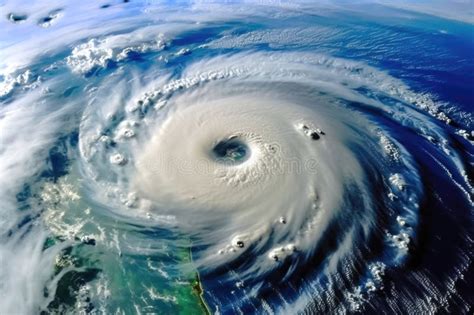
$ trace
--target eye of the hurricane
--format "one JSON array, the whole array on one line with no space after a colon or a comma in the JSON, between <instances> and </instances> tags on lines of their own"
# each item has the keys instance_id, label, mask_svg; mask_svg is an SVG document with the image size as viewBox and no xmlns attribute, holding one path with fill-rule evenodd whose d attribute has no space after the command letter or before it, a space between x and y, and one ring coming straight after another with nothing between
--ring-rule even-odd
<instances>
[{"instance_id":1,"label":"eye of the hurricane","mask_svg":"<svg viewBox=\"0 0 474 315\"><path fill-rule=\"evenodd\" d=\"M226 140L223 140L219 142L213 147L212 152L213 157L217 162L230 165L235 165L244 163L250 157L251 153L250 148L240 139L230 139Z\"/></svg>"}]
</instances>

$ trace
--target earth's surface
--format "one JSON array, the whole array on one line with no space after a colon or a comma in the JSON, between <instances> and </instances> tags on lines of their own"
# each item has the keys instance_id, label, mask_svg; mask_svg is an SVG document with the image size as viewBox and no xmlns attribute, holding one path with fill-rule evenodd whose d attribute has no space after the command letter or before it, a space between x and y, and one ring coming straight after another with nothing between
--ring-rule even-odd
<instances>
[{"instance_id":1,"label":"earth's surface","mask_svg":"<svg viewBox=\"0 0 474 315\"><path fill-rule=\"evenodd\" d=\"M331 314L335 313L412 314L441 313L472 314L474 305L473 278L474 48L473 1L356 1L295 2L291 1L203 1L174 3L166 1L0 1L0 314Z\"/></svg>"}]
</instances>

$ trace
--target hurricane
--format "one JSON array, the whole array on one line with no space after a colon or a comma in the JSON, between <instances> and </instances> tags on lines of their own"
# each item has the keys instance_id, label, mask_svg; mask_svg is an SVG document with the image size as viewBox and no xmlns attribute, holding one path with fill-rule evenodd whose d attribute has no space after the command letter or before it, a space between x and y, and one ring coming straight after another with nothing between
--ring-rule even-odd
<instances>
[{"instance_id":1,"label":"hurricane","mask_svg":"<svg viewBox=\"0 0 474 315\"><path fill-rule=\"evenodd\" d=\"M200 1L171 3L164 1L119 1L75 3L71 1L1 1L0 68L0 314L342 314L470 313L473 309L473 143L474 29L471 11L464 15L441 14L443 10L423 11L424 6L396 6L391 3L332 1L322 3L273 1L239 2Z\"/></svg>"}]
</instances>

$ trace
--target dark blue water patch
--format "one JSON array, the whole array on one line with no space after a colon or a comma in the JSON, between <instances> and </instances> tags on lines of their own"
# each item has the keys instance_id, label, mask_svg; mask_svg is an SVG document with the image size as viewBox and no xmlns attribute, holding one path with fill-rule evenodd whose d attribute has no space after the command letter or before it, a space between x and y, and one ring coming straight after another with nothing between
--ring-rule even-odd
<instances>
[{"instance_id":1,"label":"dark blue water patch","mask_svg":"<svg viewBox=\"0 0 474 315\"><path fill-rule=\"evenodd\" d=\"M61 177L67 174L69 170L70 163L68 155L68 151L67 146L64 142L61 141L49 151L49 155L46 163L46 167L41 174L41 177L46 178L50 178L54 181L56 181Z\"/></svg>"},{"instance_id":2,"label":"dark blue water patch","mask_svg":"<svg viewBox=\"0 0 474 315\"><path fill-rule=\"evenodd\" d=\"M457 266L462 262L462 258L469 245L465 238L472 226L466 230L466 221L462 221L462 209L467 209L465 204L456 209L454 203L460 197L458 193L450 194L454 192L447 190L439 194L439 186L446 183L446 179L435 173L432 168L421 167L426 186L426 201L420 209L421 219L419 223L420 229L416 250L412 253L406 266L401 270L388 270L387 273L390 277L395 292L409 292L412 298L425 298L426 292L418 277L414 277L414 273L424 272L427 278L439 289L444 288L450 276L454 276L457 270L450 270L450 266ZM371 312L382 309L388 309L390 300L395 302L399 297L392 295L371 300L370 307ZM449 302L441 307L442 312L462 313L462 305L453 305ZM457 295L469 297L469 288L468 291L460 291Z\"/></svg>"},{"instance_id":3,"label":"dark blue water patch","mask_svg":"<svg viewBox=\"0 0 474 315\"><path fill-rule=\"evenodd\" d=\"M434 95L438 101L458 105L461 110L471 111L474 101L474 91L471 86L474 86L474 75L470 74L463 74L459 72L450 72L433 68L429 69L411 69L410 72L402 72L399 74L408 85L419 91L424 91Z\"/></svg>"},{"instance_id":4,"label":"dark blue water patch","mask_svg":"<svg viewBox=\"0 0 474 315\"><path fill-rule=\"evenodd\" d=\"M45 162L45 165L41 172L33 177L30 181L24 183L22 188L15 194L18 212L19 211L25 212L25 214L15 229L18 230L22 229L24 226L31 225L31 222L39 217L44 209L38 208L38 204L35 204L39 197L37 191L39 183L45 180L50 180L55 181L61 177L68 173L70 162L68 156L68 147L71 145L76 145L78 142L78 132L74 132L69 135L62 137L58 144L51 148L49 152L48 157ZM33 208L38 210L35 215L28 211Z\"/></svg>"},{"instance_id":5,"label":"dark blue water patch","mask_svg":"<svg viewBox=\"0 0 474 315\"><path fill-rule=\"evenodd\" d=\"M324 275L323 271L329 262L328 257L337 250L344 240L348 226L353 226L353 220L359 220L360 213L355 212L348 216L341 214L337 216L324 232L316 250L310 254L310 257L305 257L305 253L296 253L283 260L275 262L275 269L263 276L264 280L260 279L246 279L244 286L250 288L254 285L261 285L257 297L249 297L244 290L236 289L236 280L229 276L235 271L238 275L240 270L247 270L254 264L255 258L251 248L235 260L209 273L201 273L201 279L205 293L205 301L215 301L219 307L219 311L223 314L235 314L234 306L238 306L240 310L246 313L261 309L261 300L263 299L272 306L281 305L280 294L288 301L294 301L301 293L301 289L307 281L318 281L322 286L327 285L328 280ZM366 269L364 257L374 257L382 254L384 235L380 229L367 239L361 231L355 234L353 242L357 249L354 253L358 262L352 267L356 282L359 278L356 273L362 274ZM366 209L359 198L353 198L345 197L345 207L352 209ZM382 178L376 176L373 182L374 194L383 194L377 191L383 185L376 185ZM346 270L340 270L344 281L349 282L350 278ZM357 196L356 187L347 187L347 191L352 191L351 195ZM343 292L335 291L336 296L342 300ZM259 248L259 252L263 252L271 248L270 247ZM327 312L331 309L329 304L326 304ZM377 211L383 213L382 208ZM228 294L232 291L232 295Z\"/></svg>"},{"instance_id":6,"label":"dark blue water patch","mask_svg":"<svg viewBox=\"0 0 474 315\"><path fill-rule=\"evenodd\" d=\"M43 24L43 23L47 23L51 22L54 18L50 16L46 16L48 17L44 17L39 20L38 23Z\"/></svg>"},{"instance_id":7,"label":"dark blue water patch","mask_svg":"<svg viewBox=\"0 0 474 315\"><path fill-rule=\"evenodd\" d=\"M337 11L330 17L335 25L346 22L355 22L360 21L366 23L370 23L383 25L391 27L394 26L420 29L427 33L437 33L442 30L449 34L453 34L457 36L472 37L474 27L471 23L445 18L411 10L387 6L382 4L370 3L365 4L361 3L354 4L353 2L343 5L350 10L342 11Z\"/></svg>"},{"instance_id":8,"label":"dark blue water patch","mask_svg":"<svg viewBox=\"0 0 474 315\"><path fill-rule=\"evenodd\" d=\"M180 239L173 230L157 227L145 227L139 223L128 222L124 228L125 230L133 231L137 233L146 239L169 240L171 243L173 239L176 241Z\"/></svg>"},{"instance_id":9,"label":"dark blue water patch","mask_svg":"<svg viewBox=\"0 0 474 315\"><path fill-rule=\"evenodd\" d=\"M47 311L43 310L40 314L44 315L64 311L64 307L73 307L78 300L78 292L80 288L84 286L89 282L95 279L101 270L96 268L89 268L84 271L79 271L73 270L64 274L58 282L54 298L47 307ZM90 297L86 297L82 302L86 302L85 311L88 315L90 313L96 308L91 302ZM46 298L49 294L45 288L45 296Z\"/></svg>"},{"instance_id":10,"label":"dark blue water patch","mask_svg":"<svg viewBox=\"0 0 474 315\"><path fill-rule=\"evenodd\" d=\"M79 131L77 130L73 130L75 131L71 131L67 138L68 141L70 146L76 149L79 142Z\"/></svg>"},{"instance_id":11,"label":"dark blue water patch","mask_svg":"<svg viewBox=\"0 0 474 315\"><path fill-rule=\"evenodd\" d=\"M219 25L214 27L210 26L197 30L189 31L180 35L173 39L172 45L177 47L184 46L188 48L191 45L202 44L214 39L218 34L227 29L226 26Z\"/></svg>"},{"instance_id":12,"label":"dark blue water patch","mask_svg":"<svg viewBox=\"0 0 474 315\"><path fill-rule=\"evenodd\" d=\"M184 46L188 48L194 45L201 45L214 40L223 36L230 35L234 36L256 30L261 29L263 23L257 23L254 21L249 21L246 23L240 20L229 21L231 22L219 23L207 23L205 27L195 30L185 32L176 37L172 42L172 45L179 47Z\"/></svg>"},{"instance_id":13,"label":"dark blue water patch","mask_svg":"<svg viewBox=\"0 0 474 315\"><path fill-rule=\"evenodd\" d=\"M18 203L21 203L26 201L32 196L31 187L29 184L25 183L24 183L22 188L16 195L16 199Z\"/></svg>"},{"instance_id":14,"label":"dark blue water patch","mask_svg":"<svg viewBox=\"0 0 474 315\"><path fill-rule=\"evenodd\" d=\"M147 54L141 53L137 51L130 51L129 53L128 51L126 58L125 57L124 62L125 64L127 60L128 61L142 62L147 60ZM153 54L148 54L151 55Z\"/></svg>"},{"instance_id":15,"label":"dark blue water patch","mask_svg":"<svg viewBox=\"0 0 474 315\"><path fill-rule=\"evenodd\" d=\"M474 158L473 160L474 152L474 148L470 141L465 139L466 138L456 135L450 135L447 139L451 146L457 152L464 153L466 154L460 154L459 156L462 166L466 173L467 178L471 186L474 184ZM456 171L453 175L457 181L462 183L464 180ZM447 160L446 163L450 163ZM443 159L440 160L443 161Z\"/></svg>"},{"instance_id":16,"label":"dark blue water patch","mask_svg":"<svg viewBox=\"0 0 474 315\"><path fill-rule=\"evenodd\" d=\"M335 28L341 31L342 36L337 36L334 40L328 39L324 44L331 44L339 50L338 54L342 56L363 56L374 64L389 62L398 62L402 65L410 65L417 67L423 65L432 66L438 69L446 69L461 63L465 66L474 67L471 63L463 62L473 59L474 42L473 37L474 27L467 25L463 28L471 29L465 34L449 34L439 33L441 28L448 27L454 23L441 20L436 32L428 31L421 25L412 25L401 22L397 24L390 25L385 21L376 22L365 19L352 19L346 21L338 19ZM393 69L400 69L400 66Z\"/></svg>"},{"instance_id":17,"label":"dark blue water patch","mask_svg":"<svg viewBox=\"0 0 474 315\"><path fill-rule=\"evenodd\" d=\"M28 17L26 14L16 13L9 13L7 16L7 18L10 22L15 23L20 23L26 21Z\"/></svg>"},{"instance_id":18,"label":"dark blue water patch","mask_svg":"<svg viewBox=\"0 0 474 315\"><path fill-rule=\"evenodd\" d=\"M457 305L462 305L466 307L470 307L472 310L472 306L474 306L474 294L472 286L472 283L474 283L474 264L471 262L466 270L463 278L457 281L454 285L454 290L457 292L461 292L461 294L455 295L451 297ZM474 234L474 229L470 229L470 235ZM471 247L471 254L473 245L471 244L470 249Z\"/></svg>"},{"instance_id":19,"label":"dark blue water patch","mask_svg":"<svg viewBox=\"0 0 474 315\"><path fill-rule=\"evenodd\" d=\"M472 218L470 211L471 207L464 194L458 187L452 184L452 180L445 172L422 148L426 149L434 156L451 169L453 166L442 153L432 150L426 141L413 134L410 138L400 135L398 140L403 142L404 146L411 152L417 162L425 191L425 197L420 209L419 231L415 250L411 254L404 272L397 272L394 276L394 287L402 288L421 298L425 292L423 288L419 286L418 280L412 279L411 272L424 270L429 272L428 276L438 287L443 287L449 276L449 266L455 266L462 262L462 253L469 250L469 242L466 236L471 234L473 225ZM375 307L387 307L384 301L377 301ZM465 296L467 292L459 292L461 296ZM456 270L451 270L452 276ZM453 175L457 170L452 170Z\"/></svg>"},{"instance_id":20,"label":"dark blue water patch","mask_svg":"<svg viewBox=\"0 0 474 315\"><path fill-rule=\"evenodd\" d=\"M382 69L386 69L394 76L402 79L415 90L427 91L437 96L442 100L459 104L462 110L471 112L474 101L474 92L472 88L474 84L474 45L471 38L441 34L428 34L424 31L397 27L392 29L385 27L386 36L379 36L384 33L375 25L367 25L362 29L364 36L349 33L342 40L341 48L337 55L341 57L351 57ZM347 48L350 42L357 42L354 48Z\"/></svg>"},{"instance_id":21,"label":"dark blue water patch","mask_svg":"<svg viewBox=\"0 0 474 315\"><path fill-rule=\"evenodd\" d=\"M415 277L415 273L425 272L427 277L440 289L444 287L450 276L454 276L457 270L450 270L448 266L457 266L461 263L466 252L469 252L472 245L469 241L468 235L472 234L473 224L471 218L470 207L463 193L452 184L445 185L453 182L436 163L421 149L429 147L430 143L414 134L408 136L401 131L398 135L399 141L403 141L409 152L413 152L425 189L424 198L420 205L420 217L417 238L414 246L410 250L409 258L404 265L386 269L385 289L370 298L369 303L364 304L363 314L377 314L384 309L390 309L390 305L395 301L400 300L400 295L393 292L409 292L412 298L424 299L426 292L419 278ZM453 296L447 305L442 305L442 312L449 312L462 313L466 307L461 296L473 300L469 297L470 287L460 284L458 294ZM315 303L311 306L313 311L320 301L320 297L315 297ZM432 155L442 156L433 150ZM406 309L400 308L400 312L406 312Z\"/></svg>"},{"instance_id":22,"label":"dark blue water patch","mask_svg":"<svg viewBox=\"0 0 474 315\"><path fill-rule=\"evenodd\" d=\"M32 223L40 217L39 213L34 214L36 213L26 212L14 226L6 231L0 231L0 238L9 238L20 233L22 234L22 237L28 234L28 232L32 229L33 225Z\"/></svg>"},{"instance_id":23,"label":"dark blue water patch","mask_svg":"<svg viewBox=\"0 0 474 315\"><path fill-rule=\"evenodd\" d=\"M58 14L64 9L60 8L58 9L52 10L48 15L39 19L37 23L41 26L45 24L47 24L58 18Z\"/></svg>"}]
</instances>

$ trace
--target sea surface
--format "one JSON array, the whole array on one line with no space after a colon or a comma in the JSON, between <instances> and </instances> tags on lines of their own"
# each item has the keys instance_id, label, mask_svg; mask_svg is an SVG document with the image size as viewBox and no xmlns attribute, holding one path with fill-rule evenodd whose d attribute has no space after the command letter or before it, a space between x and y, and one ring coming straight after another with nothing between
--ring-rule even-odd
<instances>
[{"instance_id":1,"label":"sea surface","mask_svg":"<svg viewBox=\"0 0 474 315\"><path fill-rule=\"evenodd\" d=\"M254 314L342 314L473 313L474 301L473 239L474 89L474 24L375 3L327 2L318 5L305 2L263 1L250 2L170 1L83 1L0 1L0 314Z\"/></svg>"}]
</instances>

